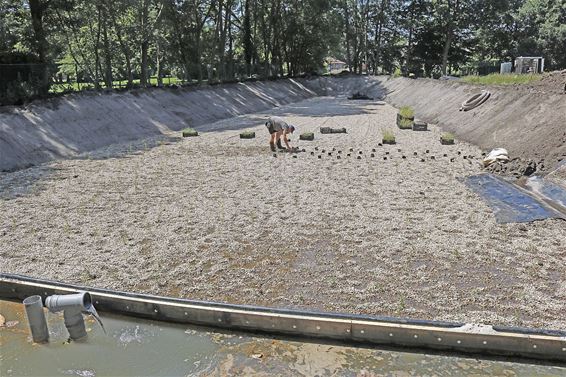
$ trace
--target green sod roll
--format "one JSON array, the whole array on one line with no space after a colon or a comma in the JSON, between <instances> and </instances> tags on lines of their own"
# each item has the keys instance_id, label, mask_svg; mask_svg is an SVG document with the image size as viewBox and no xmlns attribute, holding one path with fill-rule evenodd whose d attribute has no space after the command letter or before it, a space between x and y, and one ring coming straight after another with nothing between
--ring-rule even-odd
<instances>
[{"instance_id":1,"label":"green sod roll","mask_svg":"<svg viewBox=\"0 0 566 377\"><path fill-rule=\"evenodd\" d=\"M252 139L256 137L255 132L251 131L245 131L241 133L240 134L240 139Z\"/></svg>"},{"instance_id":2,"label":"green sod roll","mask_svg":"<svg viewBox=\"0 0 566 377\"><path fill-rule=\"evenodd\" d=\"M314 140L314 133L310 132L304 132L306 133L302 133L299 138L301 140L307 140L311 141Z\"/></svg>"},{"instance_id":3,"label":"green sod roll","mask_svg":"<svg viewBox=\"0 0 566 377\"><path fill-rule=\"evenodd\" d=\"M198 132L195 130L191 128L187 128L182 130L182 136L185 137L193 137L198 136Z\"/></svg>"}]
</instances>

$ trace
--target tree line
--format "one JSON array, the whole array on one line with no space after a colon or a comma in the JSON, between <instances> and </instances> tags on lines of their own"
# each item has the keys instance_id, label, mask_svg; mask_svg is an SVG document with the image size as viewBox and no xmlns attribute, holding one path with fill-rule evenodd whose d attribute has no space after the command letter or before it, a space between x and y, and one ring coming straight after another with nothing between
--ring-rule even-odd
<instances>
[{"instance_id":1,"label":"tree line","mask_svg":"<svg viewBox=\"0 0 566 377\"><path fill-rule=\"evenodd\" d=\"M566 68L566 2L559 0L271 0L0 0L0 65L35 64L48 66L60 73L90 82L96 87L112 88L116 80L124 80L127 86L148 86L150 77L155 77L159 86L165 77L172 76L188 81L222 81L250 77L279 77L320 72L328 56L344 60L352 72L413 74L424 76L459 73L469 62L490 61L511 61L518 56L544 56L550 69ZM49 90L46 81L40 90Z\"/></svg>"}]
</instances>

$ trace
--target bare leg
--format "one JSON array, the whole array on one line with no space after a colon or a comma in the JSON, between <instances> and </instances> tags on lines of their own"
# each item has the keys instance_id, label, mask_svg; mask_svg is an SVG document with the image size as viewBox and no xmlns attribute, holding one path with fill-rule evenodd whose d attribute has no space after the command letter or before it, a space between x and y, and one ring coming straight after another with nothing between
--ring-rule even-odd
<instances>
[{"instance_id":1,"label":"bare leg","mask_svg":"<svg viewBox=\"0 0 566 377\"><path fill-rule=\"evenodd\" d=\"M281 130L279 131L277 131L275 135L276 144L279 149L284 149L281 144L281 136L283 135L283 131Z\"/></svg>"},{"instance_id":2,"label":"bare leg","mask_svg":"<svg viewBox=\"0 0 566 377\"><path fill-rule=\"evenodd\" d=\"M277 151L276 150L275 146L276 138L276 134L275 132L270 135L270 147L273 152Z\"/></svg>"}]
</instances>

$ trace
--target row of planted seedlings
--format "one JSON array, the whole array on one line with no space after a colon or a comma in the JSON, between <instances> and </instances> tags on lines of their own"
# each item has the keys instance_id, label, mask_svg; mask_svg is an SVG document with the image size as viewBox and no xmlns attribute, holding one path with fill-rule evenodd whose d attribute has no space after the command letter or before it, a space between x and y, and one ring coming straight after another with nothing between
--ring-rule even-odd
<instances>
[{"instance_id":1,"label":"row of planted seedlings","mask_svg":"<svg viewBox=\"0 0 566 377\"><path fill-rule=\"evenodd\" d=\"M399 109L397 114L397 118L396 122L398 127L403 130L424 131L428 131L428 125L425 121L415 120L415 114L413 108L409 106L404 106ZM440 140L441 145L454 145L454 134L446 132L441 135Z\"/></svg>"}]
</instances>

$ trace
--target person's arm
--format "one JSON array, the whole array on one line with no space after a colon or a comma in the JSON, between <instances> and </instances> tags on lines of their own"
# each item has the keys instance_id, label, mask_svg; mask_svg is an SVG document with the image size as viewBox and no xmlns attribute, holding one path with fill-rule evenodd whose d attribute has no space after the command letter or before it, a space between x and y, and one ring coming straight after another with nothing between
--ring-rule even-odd
<instances>
[{"instance_id":1,"label":"person's arm","mask_svg":"<svg viewBox=\"0 0 566 377\"><path fill-rule=\"evenodd\" d=\"M288 131L287 127L284 131L283 136L284 141L287 149L290 150L291 150L291 147L289 143L288 142L287 136L288 132Z\"/></svg>"}]
</instances>

